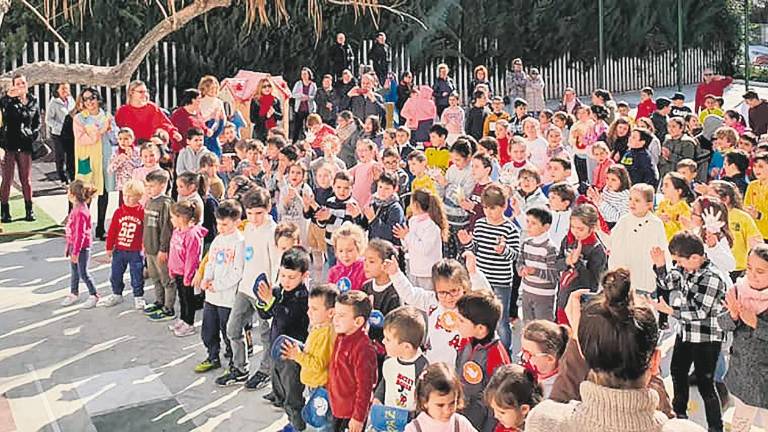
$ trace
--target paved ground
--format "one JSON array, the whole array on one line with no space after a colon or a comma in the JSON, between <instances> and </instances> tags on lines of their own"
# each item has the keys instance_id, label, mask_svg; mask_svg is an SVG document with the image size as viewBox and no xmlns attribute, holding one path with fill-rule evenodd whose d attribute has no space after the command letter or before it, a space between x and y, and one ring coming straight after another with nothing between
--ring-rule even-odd
<instances>
[{"instance_id":1,"label":"paved ground","mask_svg":"<svg viewBox=\"0 0 768 432\"><path fill-rule=\"evenodd\" d=\"M0 432L21 431L59 432L164 431L276 431L285 423L284 415L261 400L264 391L249 393L238 387L221 389L212 382L219 372L200 375L192 373L193 366L204 357L204 349L198 335L181 339L171 336L164 323L151 323L126 303L111 309L82 310L78 305L64 308L58 305L68 291L69 268L63 253L63 238L16 241L0 245L0 345ZM64 195L50 194L36 199L37 204L55 220L60 222L67 215ZM91 269L101 293L109 293L108 266L92 261ZM53 191L56 187L45 179L53 164L35 164L35 185ZM694 420L704 422L700 399L691 402ZM742 90L734 88L726 96L727 101L737 101ZM671 347L671 334L667 332L663 349L667 352ZM94 251L97 258L103 254L103 243L96 243ZM662 89L661 94L673 93ZM692 397L699 397L694 389Z\"/></svg>"}]
</instances>

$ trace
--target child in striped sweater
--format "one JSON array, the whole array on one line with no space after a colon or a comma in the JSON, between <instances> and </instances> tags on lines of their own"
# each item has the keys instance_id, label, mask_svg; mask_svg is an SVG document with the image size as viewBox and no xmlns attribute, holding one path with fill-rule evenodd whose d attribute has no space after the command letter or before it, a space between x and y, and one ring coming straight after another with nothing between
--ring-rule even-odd
<instances>
[{"instance_id":1,"label":"child in striped sweater","mask_svg":"<svg viewBox=\"0 0 768 432\"><path fill-rule=\"evenodd\" d=\"M503 305L503 317L508 317L510 304L517 305L517 295L511 301L512 293L513 272L510 263L517 259L520 249L520 235L519 230L515 224L504 216L504 212L508 198L503 187L497 184L489 184L483 192L481 198L485 216L477 221L471 234L464 230L458 231L458 236L465 249L471 249L477 257L477 266L489 281L492 289ZM508 348L511 343L511 331L508 319L500 319L497 325L497 329L501 342Z\"/></svg>"},{"instance_id":2,"label":"child in striped sweater","mask_svg":"<svg viewBox=\"0 0 768 432\"><path fill-rule=\"evenodd\" d=\"M548 209L540 207L531 207L526 212L526 239L522 242L520 257L516 264L518 272L522 278L521 288L523 320L527 322L538 319L554 321L555 316L554 311L555 299L558 283L557 257L559 250L552 242L549 235L549 231L552 220L552 215Z\"/></svg>"},{"instance_id":3,"label":"child in striped sweater","mask_svg":"<svg viewBox=\"0 0 768 432\"><path fill-rule=\"evenodd\" d=\"M609 227L613 228L621 217L629 212L629 191L631 184L628 171L623 165L617 164L613 164L607 170L605 178L605 185L601 191L594 187L587 189L587 197L597 206L599 211L603 216Z\"/></svg>"}]
</instances>

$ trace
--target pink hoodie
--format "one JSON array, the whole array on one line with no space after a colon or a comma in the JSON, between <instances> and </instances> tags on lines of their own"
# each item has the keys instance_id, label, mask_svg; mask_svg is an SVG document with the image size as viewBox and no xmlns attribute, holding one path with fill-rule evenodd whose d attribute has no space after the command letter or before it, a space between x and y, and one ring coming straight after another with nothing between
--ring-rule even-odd
<instances>
[{"instance_id":1,"label":"pink hoodie","mask_svg":"<svg viewBox=\"0 0 768 432\"><path fill-rule=\"evenodd\" d=\"M351 283L351 290L360 290L366 279L364 272L364 262L362 257L348 266L346 266L337 260L337 264L330 268L328 274L328 283L336 284L341 278L345 277L349 279Z\"/></svg>"},{"instance_id":2,"label":"pink hoodie","mask_svg":"<svg viewBox=\"0 0 768 432\"><path fill-rule=\"evenodd\" d=\"M418 95L410 97L405 103L401 111L401 115L407 119L407 126L412 130L417 130L419 122L426 120L434 120L437 115L436 107L433 98L433 88L423 85L418 88Z\"/></svg>"},{"instance_id":3,"label":"pink hoodie","mask_svg":"<svg viewBox=\"0 0 768 432\"><path fill-rule=\"evenodd\" d=\"M207 233L207 229L199 225L194 225L182 230L178 229L174 229L171 239L168 261L168 272L171 277L178 276L183 276L183 282L185 286L191 286L195 274L201 261L203 242L204 237Z\"/></svg>"},{"instance_id":4,"label":"pink hoodie","mask_svg":"<svg viewBox=\"0 0 768 432\"><path fill-rule=\"evenodd\" d=\"M75 204L69 215L65 229L66 245L66 250L70 256L75 256L79 255L80 251L91 246L92 238L92 224L90 210L88 206L83 203Z\"/></svg>"}]
</instances>

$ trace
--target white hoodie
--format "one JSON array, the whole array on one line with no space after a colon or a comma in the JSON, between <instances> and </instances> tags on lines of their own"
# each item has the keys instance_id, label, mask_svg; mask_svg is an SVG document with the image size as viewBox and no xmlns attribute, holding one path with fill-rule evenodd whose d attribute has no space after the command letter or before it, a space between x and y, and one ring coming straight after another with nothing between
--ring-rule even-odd
<instances>
[{"instance_id":1,"label":"white hoodie","mask_svg":"<svg viewBox=\"0 0 768 432\"><path fill-rule=\"evenodd\" d=\"M255 300L256 296L253 292L253 285L258 276L263 273L267 275L267 281L274 283L277 278L280 258L275 244L274 235L276 224L269 216L266 222L259 227L247 222L242 233L244 240L244 265L242 277L238 286L238 291Z\"/></svg>"}]
</instances>

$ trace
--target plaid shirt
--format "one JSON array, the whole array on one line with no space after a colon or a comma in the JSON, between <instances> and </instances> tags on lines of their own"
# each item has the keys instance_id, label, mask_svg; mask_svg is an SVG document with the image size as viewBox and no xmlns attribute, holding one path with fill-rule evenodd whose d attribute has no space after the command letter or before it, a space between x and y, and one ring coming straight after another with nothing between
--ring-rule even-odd
<instances>
[{"instance_id":1,"label":"plaid shirt","mask_svg":"<svg viewBox=\"0 0 768 432\"><path fill-rule=\"evenodd\" d=\"M725 277L710 261L706 261L697 271L689 273L678 266L673 267L669 272L665 267L654 267L657 277L657 286L659 290L678 291L682 298L670 305L674 311L672 316L681 322L680 336L683 342L699 343L710 342L721 342L725 335L718 323L718 317L722 311L726 290Z\"/></svg>"}]
</instances>

